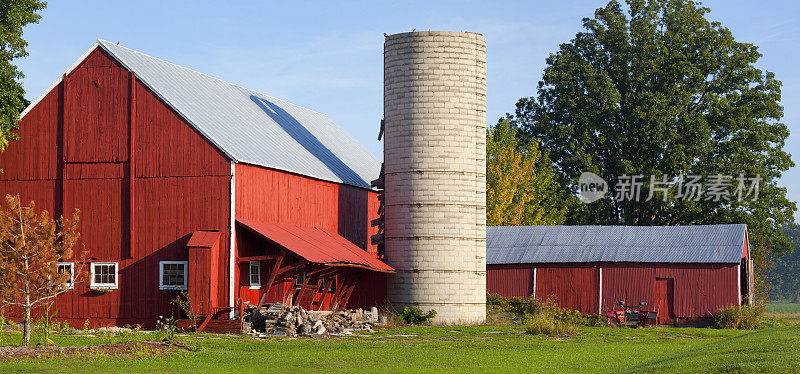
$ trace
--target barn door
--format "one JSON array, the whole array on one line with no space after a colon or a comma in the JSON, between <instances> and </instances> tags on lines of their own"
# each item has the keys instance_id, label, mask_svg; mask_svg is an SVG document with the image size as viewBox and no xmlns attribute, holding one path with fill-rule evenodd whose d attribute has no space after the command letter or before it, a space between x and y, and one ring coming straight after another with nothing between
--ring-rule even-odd
<instances>
[{"instance_id":1,"label":"barn door","mask_svg":"<svg viewBox=\"0 0 800 374\"><path fill-rule=\"evenodd\" d=\"M655 296L656 310L658 313L658 324L672 324L674 320L674 278L656 278L655 285Z\"/></svg>"}]
</instances>

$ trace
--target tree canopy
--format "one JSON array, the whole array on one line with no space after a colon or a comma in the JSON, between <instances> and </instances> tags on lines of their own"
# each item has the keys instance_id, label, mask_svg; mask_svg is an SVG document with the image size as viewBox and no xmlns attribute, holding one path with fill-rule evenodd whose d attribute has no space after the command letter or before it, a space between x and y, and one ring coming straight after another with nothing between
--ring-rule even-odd
<instances>
[{"instance_id":1,"label":"tree canopy","mask_svg":"<svg viewBox=\"0 0 800 374\"><path fill-rule=\"evenodd\" d=\"M564 191L578 192L577 179L582 172L593 172L608 181L609 197L579 207L568 214L567 223L581 224L671 225L688 224L747 223L751 236L759 235L767 246L781 253L790 246L780 227L791 221L797 206L786 198L786 189L777 184L782 172L794 165L789 154L782 149L789 132L782 122L781 84L772 73L760 70L755 64L761 56L756 45L736 41L728 28L705 18L709 10L697 2L682 0L628 0L625 6L613 0L583 21L584 30L549 56L536 96L519 99L515 113L507 118L525 142L539 142L553 161L556 178ZM740 178L757 184L759 193L740 199L733 195ZM699 198L685 198L687 176L706 176L696 186ZM642 175L639 200L627 196L632 176ZM712 186L726 193L710 199L711 186L709 178L723 183ZM651 175L655 183L664 193L651 195Z\"/></svg>"},{"instance_id":2,"label":"tree canopy","mask_svg":"<svg viewBox=\"0 0 800 374\"><path fill-rule=\"evenodd\" d=\"M487 226L506 225L543 225L563 223L569 202L576 200L570 196L562 196L553 175L552 166L545 153L541 152L534 141L522 145L516 135L517 130L509 126L508 121L501 121L498 125L487 130L486 148L487 152L487 190L486 194L487 214Z\"/></svg>"},{"instance_id":3,"label":"tree canopy","mask_svg":"<svg viewBox=\"0 0 800 374\"><path fill-rule=\"evenodd\" d=\"M26 47L27 43L22 37L23 27L31 23L37 23L41 17L37 12L45 8L46 2L34 0L3 0L0 4L0 151L4 150L9 141L17 138L12 131L16 128L19 114L29 103L24 97L25 93L20 81L23 77L22 72L13 64L13 60L27 55Z\"/></svg>"}]
</instances>

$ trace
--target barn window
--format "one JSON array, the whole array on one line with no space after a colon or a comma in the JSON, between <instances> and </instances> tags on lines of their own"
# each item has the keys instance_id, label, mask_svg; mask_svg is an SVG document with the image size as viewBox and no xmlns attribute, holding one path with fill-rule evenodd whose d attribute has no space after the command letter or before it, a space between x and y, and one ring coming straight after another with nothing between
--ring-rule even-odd
<instances>
[{"instance_id":1,"label":"barn window","mask_svg":"<svg viewBox=\"0 0 800 374\"><path fill-rule=\"evenodd\" d=\"M97 262L91 264L91 279L90 288L95 289L118 289L118 270L117 272L118 263L114 262Z\"/></svg>"},{"instance_id":2,"label":"barn window","mask_svg":"<svg viewBox=\"0 0 800 374\"><path fill-rule=\"evenodd\" d=\"M187 290L188 279L187 278L188 274L187 273L188 261L160 261L160 282L159 286L161 290Z\"/></svg>"},{"instance_id":3,"label":"barn window","mask_svg":"<svg viewBox=\"0 0 800 374\"><path fill-rule=\"evenodd\" d=\"M60 274L69 274L69 278L67 279L66 286L67 289L72 289L74 282L74 263L70 262L59 262L58 265L57 272Z\"/></svg>"},{"instance_id":4,"label":"barn window","mask_svg":"<svg viewBox=\"0 0 800 374\"><path fill-rule=\"evenodd\" d=\"M260 261L249 261L249 279L250 287L255 289L260 288L261 284L261 265Z\"/></svg>"},{"instance_id":5,"label":"barn window","mask_svg":"<svg viewBox=\"0 0 800 374\"><path fill-rule=\"evenodd\" d=\"M295 279L295 285L300 286L305 282L306 274L305 272L300 272Z\"/></svg>"}]
</instances>

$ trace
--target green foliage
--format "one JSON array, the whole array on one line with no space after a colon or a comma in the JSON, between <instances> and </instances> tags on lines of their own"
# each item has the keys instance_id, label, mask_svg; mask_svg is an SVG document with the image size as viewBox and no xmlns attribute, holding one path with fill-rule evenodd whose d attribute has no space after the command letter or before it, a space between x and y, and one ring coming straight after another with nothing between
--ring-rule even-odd
<instances>
[{"instance_id":1,"label":"green foliage","mask_svg":"<svg viewBox=\"0 0 800 374\"><path fill-rule=\"evenodd\" d=\"M43 315L39 319L37 323L42 331L43 335L43 340L45 344L55 344L50 338L50 331L53 323L52 318L56 316L58 312L57 309L51 313L52 303L48 303L45 307L43 311Z\"/></svg>"},{"instance_id":2,"label":"green foliage","mask_svg":"<svg viewBox=\"0 0 800 374\"><path fill-rule=\"evenodd\" d=\"M159 318L156 322L156 330L165 335L163 341L170 345L177 343L176 335L177 331L177 320L174 316L170 316L167 318L163 318L163 316L159 316Z\"/></svg>"},{"instance_id":3,"label":"green foliage","mask_svg":"<svg viewBox=\"0 0 800 374\"><path fill-rule=\"evenodd\" d=\"M24 26L31 23L37 23L41 17L37 12L45 8L46 2L35 0L3 0L0 4L0 151L4 150L10 140L16 139L16 134L11 132L16 128L19 114L28 104L24 96L24 90L20 82L24 76L11 61L28 55L26 49L27 43L22 37Z\"/></svg>"},{"instance_id":4,"label":"green foliage","mask_svg":"<svg viewBox=\"0 0 800 374\"><path fill-rule=\"evenodd\" d=\"M523 322L524 327L527 334L552 336L557 335L574 335L577 331L577 326L573 323L562 320L546 312L533 315L525 315Z\"/></svg>"},{"instance_id":5,"label":"green foliage","mask_svg":"<svg viewBox=\"0 0 800 374\"><path fill-rule=\"evenodd\" d=\"M761 303L757 303L753 305L745 305L726 308L718 312L715 318L715 323L717 327L725 329L733 329L748 330L764 328L765 324L764 313L767 305Z\"/></svg>"},{"instance_id":6,"label":"green foliage","mask_svg":"<svg viewBox=\"0 0 800 374\"><path fill-rule=\"evenodd\" d=\"M584 314L575 310L559 308L555 303L550 300L546 301L541 301L531 297L511 297L507 298L494 294L487 294L487 305L500 311L522 316L524 321L526 316L545 316L569 325L588 326L606 326L608 321L605 316L593 314Z\"/></svg>"},{"instance_id":7,"label":"green foliage","mask_svg":"<svg viewBox=\"0 0 800 374\"><path fill-rule=\"evenodd\" d=\"M800 225L794 223L784 227L784 232L788 237L792 247L792 251L782 254L772 254L772 267L769 273L768 280L772 286L770 295L773 299L784 300L796 303L800 303Z\"/></svg>"},{"instance_id":8,"label":"green foliage","mask_svg":"<svg viewBox=\"0 0 800 374\"><path fill-rule=\"evenodd\" d=\"M401 316L404 322L408 324L415 325L429 324L432 319L437 315L436 311L432 309L425 313L420 309L416 307L405 307L403 311Z\"/></svg>"},{"instance_id":9,"label":"green foliage","mask_svg":"<svg viewBox=\"0 0 800 374\"><path fill-rule=\"evenodd\" d=\"M487 180L486 194L487 206L487 226L510 225L550 225L563 223L569 204L576 204L575 196L562 194L554 178L552 164L545 153L540 150L536 142L521 143L517 136L517 129L509 126L508 121L502 121L497 125L487 130L486 148L487 154L486 164Z\"/></svg>"},{"instance_id":10,"label":"green foliage","mask_svg":"<svg viewBox=\"0 0 800 374\"><path fill-rule=\"evenodd\" d=\"M192 349L196 351L201 349L201 344L199 338L198 325L197 323L199 319L200 315L194 311L192 300L190 295L188 291L183 291L180 295L171 301L172 305L177 305L187 317L191 320L194 331L195 340ZM199 306L203 305L200 302Z\"/></svg>"},{"instance_id":11,"label":"green foliage","mask_svg":"<svg viewBox=\"0 0 800 374\"><path fill-rule=\"evenodd\" d=\"M789 133L788 127L782 123L781 84L771 72L765 72L755 67L761 55L755 45L736 41L729 29L705 17L710 10L690 0L627 0L627 7L613 0L582 22L585 29L547 58L547 65L536 96L519 99L514 115L508 115L511 125L521 129L520 138L529 142L539 142L554 164L555 177L564 191L577 192L577 177L584 171L594 172L608 181L610 192L619 191L618 176L637 175L676 178L680 175L721 175L761 177L758 199L703 200L675 199L674 187L670 198L663 202L660 192L648 201L650 179L644 181L639 202L611 197L582 205L568 214L567 224L603 224L654 225L747 223L751 238L759 236L764 242L753 250L782 252L788 249L788 241L780 228L791 220L797 206L786 198L786 189L777 185L781 174L795 165L783 148ZM732 195L737 185L734 180L729 189Z\"/></svg>"}]
</instances>

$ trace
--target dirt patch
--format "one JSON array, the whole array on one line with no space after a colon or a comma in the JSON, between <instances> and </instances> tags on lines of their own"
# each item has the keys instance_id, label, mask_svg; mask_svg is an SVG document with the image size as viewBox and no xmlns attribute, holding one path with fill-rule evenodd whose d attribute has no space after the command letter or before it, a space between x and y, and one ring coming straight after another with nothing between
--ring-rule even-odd
<instances>
[{"instance_id":1,"label":"dirt patch","mask_svg":"<svg viewBox=\"0 0 800 374\"><path fill-rule=\"evenodd\" d=\"M162 356L172 351L189 351L185 346L168 345L160 341L130 341L86 346L65 346L43 345L25 347L21 346L6 346L0 347L0 361L36 358L57 358L78 359L112 357L143 357Z\"/></svg>"}]
</instances>

